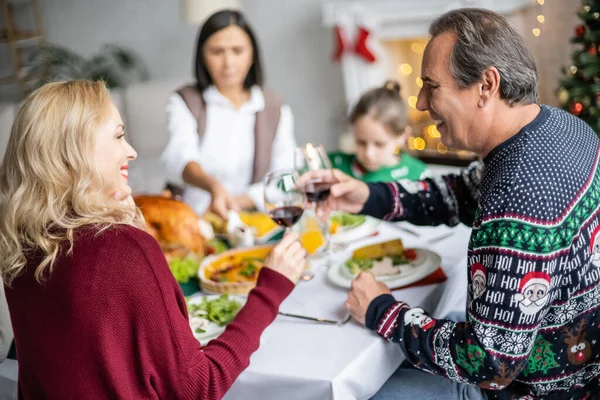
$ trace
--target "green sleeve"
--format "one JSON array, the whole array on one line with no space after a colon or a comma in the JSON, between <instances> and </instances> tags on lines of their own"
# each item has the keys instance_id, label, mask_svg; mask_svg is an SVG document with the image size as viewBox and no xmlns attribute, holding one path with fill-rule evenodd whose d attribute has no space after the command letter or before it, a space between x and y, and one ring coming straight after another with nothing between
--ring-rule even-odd
<instances>
[{"instance_id":1,"label":"green sleeve","mask_svg":"<svg viewBox=\"0 0 600 400\"><path fill-rule=\"evenodd\" d=\"M354 177L351 167L354 159L354 155L340 152L332 152L328 154L328 155L333 168L337 169L350 176Z\"/></svg>"},{"instance_id":2,"label":"green sleeve","mask_svg":"<svg viewBox=\"0 0 600 400\"><path fill-rule=\"evenodd\" d=\"M408 174L405 179L416 181L421 180L430 175L430 174L425 163L407 153L403 153L401 162L408 167Z\"/></svg>"}]
</instances>

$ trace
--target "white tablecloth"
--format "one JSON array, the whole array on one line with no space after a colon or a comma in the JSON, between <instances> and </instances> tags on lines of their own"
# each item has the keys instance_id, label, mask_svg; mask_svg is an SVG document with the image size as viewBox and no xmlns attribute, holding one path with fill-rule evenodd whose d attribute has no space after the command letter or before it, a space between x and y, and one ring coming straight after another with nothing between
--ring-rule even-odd
<instances>
[{"instance_id":1,"label":"white tablecloth","mask_svg":"<svg viewBox=\"0 0 600 400\"><path fill-rule=\"evenodd\" d=\"M227 394L224 399L264 400L337 399L341 400L368 399L382 386L404 359L400 346L385 341L376 334L352 321L341 327L279 316L263 334L259 350L252 356L249 368L243 372ZM401 225L421 234L419 238L393 228L390 224L384 223L380 227L378 236L352 243L345 251L337 253L330 258L331 262L341 261L348 257L353 249L367 244L400 237L407 247L422 247L436 252L442 257L442 267L448 277L447 281L441 284L398 290L393 293L396 298L423 308L438 319L453 311L463 311L466 303L466 253L470 229L460 226L452 229L447 227L416 227L409 225ZM315 278L308 282L300 282L290 296L281 304L280 311L337 320L342 319L345 313L344 305L347 295L347 289L337 287L328 282L326 275L327 267L324 259L312 261ZM453 235L442 240L429 242L449 232Z\"/></svg>"}]
</instances>

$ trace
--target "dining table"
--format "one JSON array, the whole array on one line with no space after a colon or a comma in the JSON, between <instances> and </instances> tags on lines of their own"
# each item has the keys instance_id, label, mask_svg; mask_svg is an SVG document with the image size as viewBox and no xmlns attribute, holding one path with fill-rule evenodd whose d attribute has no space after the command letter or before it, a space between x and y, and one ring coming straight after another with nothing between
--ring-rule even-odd
<instances>
[{"instance_id":1,"label":"dining table","mask_svg":"<svg viewBox=\"0 0 600 400\"><path fill-rule=\"evenodd\" d=\"M375 394L405 359L400 346L383 339L354 320L337 324L321 322L282 315L278 315L274 321L263 333L259 349L251 356L249 368L243 371L225 396L224 400L283 400L331 399L340 400L368 399ZM347 313L344 305L349 289L333 284L327 271L352 256L353 250L363 246L393 239L401 239L405 248L421 248L438 254L441 259L440 266L447 278L442 282L410 287L391 291L395 298L406 302L412 307L421 307L435 318L444 318L450 314L465 313L467 288L467 246L471 228L461 225L452 228L446 226L426 227L414 226L407 223L380 222L374 234L340 245L332 246L334 251L324 256L309 259L314 276L312 280L299 282L289 296L280 306L279 312L342 322Z\"/></svg>"}]
</instances>

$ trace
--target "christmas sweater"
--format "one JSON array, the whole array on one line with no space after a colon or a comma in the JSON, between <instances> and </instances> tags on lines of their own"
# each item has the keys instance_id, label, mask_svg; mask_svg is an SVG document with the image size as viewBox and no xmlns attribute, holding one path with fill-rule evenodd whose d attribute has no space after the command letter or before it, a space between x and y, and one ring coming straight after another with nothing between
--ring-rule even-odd
<instances>
[{"instance_id":1,"label":"christmas sweater","mask_svg":"<svg viewBox=\"0 0 600 400\"><path fill-rule=\"evenodd\" d=\"M542 106L539 115L514 136L494 149L482 162L475 163L461 173L417 182L400 182L369 184L371 194L362 212L388 220L407 220L418 225L446 224L452 226L462 222L473 227L468 248L468 266L467 321L462 323L432 318L423 310L395 300L391 295L378 296L370 305L366 317L367 326L389 341L399 343L408 360L421 369L456 381L479 386L493 399L577 399L592 398L599 389L600 367L600 201L599 139L594 131L581 120L559 109Z\"/></svg>"},{"instance_id":2,"label":"christmas sweater","mask_svg":"<svg viewBox=\"0 0 600 400\"><path fill-rule=\"evenodd\" d=\"M328 153L333 168L338 169L350 176L365 182L385 182L396 181L402 179L407 179L413 181L424 179L430 175L425 163L417 159L406 153L402 153L399 161L395 166L383 167L375 171L368 171L360 164L354 154L347 154L339 152Z\"/></svg>"}]
</instances>

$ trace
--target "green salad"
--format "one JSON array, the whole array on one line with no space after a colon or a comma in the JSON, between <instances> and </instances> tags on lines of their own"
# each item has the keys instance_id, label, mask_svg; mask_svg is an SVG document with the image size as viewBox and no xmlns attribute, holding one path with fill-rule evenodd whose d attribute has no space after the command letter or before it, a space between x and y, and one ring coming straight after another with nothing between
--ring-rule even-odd
<instances>
[{"instance_id":1,"label":"green salad","mask_svg":"<svg viewBox=\"0 0 600 400\"><path fill-rule=\"evenodd\" d=\"M209 300L205 297L203 298L201 303L187 303L189 313L192 317L203 318L220 326L226 325L231 322L242 306L240 302L234 299L230 299L228 294L223 294L217 298ZM206 331L201 328L196 328L196 333L202 333Z\"/></svg>"},{"instance_id":2,"label":"green salad","mask_svg":"<svg viewBox=\"0 0 600 400\"><path fill-rule=\"evenodd\" d=\"M208 241L208 250L209 254L220 254L230 249L227 244L227 243L219 239L215 238Z\"/></svg>"},{"instance_id":3,"label":"green salad","mask_svg":"<svg viewBox=\"0 0 600 400\"><path fill-rule=\"evenodd\" d=\"M188 283L191 278L196 276L197 274L200 261L197 257L192 257L190 256L183 259L179 258L174 258L169 261L169 267L175 278L178 283Z\"/></svg>"},{"instance_id":4,"label":"green salad","mask_svg":"<svg viewBox=\"0 0 600 400\"><path fill-rule=\"evenodd\" d=\"M410 259L404 254L397 255L391 255L383 257L369 258L351 258L344 263L347 269L354 275L358 275L362 271L368 271L372 269L374 261L381 261L385 258L388 258L392 260L392 265L395 266L411 263Z\"/></svg>"},{"instance_id":5,"label":"green salad","mask_svg":"<svg viewBox=\"0 0 600 400\"><path fill-rule=\"evenodd\" d=\"M346 213L337 213L331 216L331 221L338 224L345 229L354 227L362 224L366 221L366 216Z\"/></svg>"}]
</instances>

